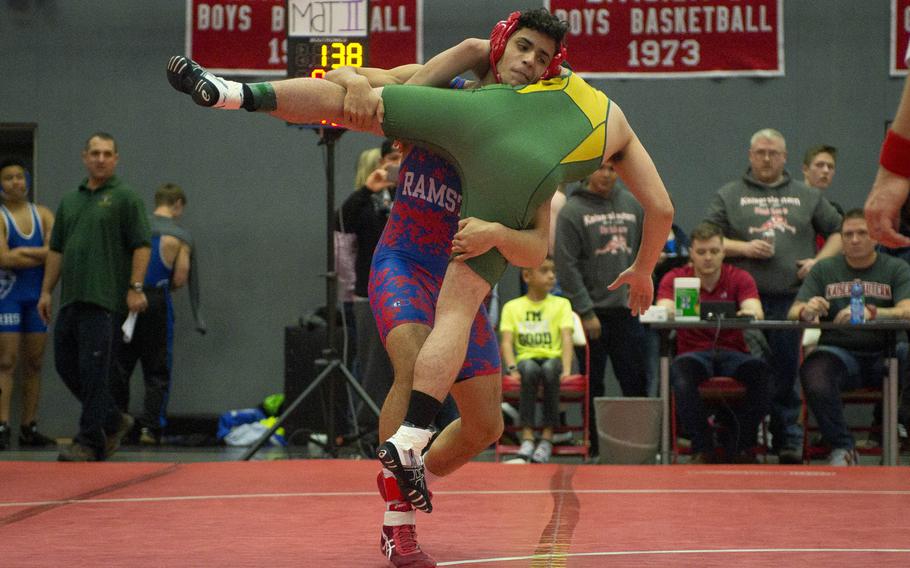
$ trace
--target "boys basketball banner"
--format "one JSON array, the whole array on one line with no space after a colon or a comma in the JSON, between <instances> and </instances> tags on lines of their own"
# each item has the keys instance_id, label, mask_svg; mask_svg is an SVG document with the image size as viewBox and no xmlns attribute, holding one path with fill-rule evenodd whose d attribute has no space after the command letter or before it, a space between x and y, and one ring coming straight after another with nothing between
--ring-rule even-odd
<instances>
[{"instance_id":1,"label":"boys basketball banner","mask_svg":"<svg viewBox=\"0 0 910 568\"><path fill-rule=\"evenodd\" d=\"M269 76L285 76L287 71L287 44L288 0L186 0L186 54L214 73L223 74ZM389 67L407 63L422 62L422 0L374 0L368 2L366 21L360 23L370 40L370 66ZM328 24L341 11L347 10L360 2L332 0L289 0L298 20L305 19L316 25Z\"/></svg>"},{"instance_id":2,"label":"boys basketball banner","mask_svg":"<svg viewBox=\"0 0 910 568\"><path fill-rule=\"evenodd\" d=\"M907 59L910 55L910 19L910 0L892 0L891 10L892 12L890 62L890 75L895 76L902 76L908 74L908 64Z\"/></svg>"},{"instance_id":3,"label":"boys basketball banner","mask_svg":"<svg viewBox=\"0 0 910 568\"><path fill-rule=\"evenodd\" d=\"M285 76L287 45L285 29L286 25L286 0L186 0L186 54L216 74L258 75L263 76Z\"/></svg>"},{"instance_id":4,"label":"boys basketball banner","mask_svg":"<svg viewBox=\"0 0 910 568\"><path fill-rule=\"evenodd\" d=\"M545 0L544 5L558 17L569 23L567 60L574 70L584 77L599 78L675 78L744 76L755 77L784 76L783 0L677 0L673 2L651 2L628 0Z\"/></svg>"}]
</instances>

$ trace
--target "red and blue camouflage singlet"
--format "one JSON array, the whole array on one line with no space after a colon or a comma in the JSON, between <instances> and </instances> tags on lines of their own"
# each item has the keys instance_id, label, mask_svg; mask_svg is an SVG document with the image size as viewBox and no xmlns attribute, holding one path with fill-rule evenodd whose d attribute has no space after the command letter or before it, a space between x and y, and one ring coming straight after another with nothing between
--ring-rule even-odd
<instances>
[{"instance_id":1,"label":"red and blue camouflage singlet","mask_svg":"<svg viewBox=\"0 0 910 568\"><path fill-rule=\"evenodd\" d=\"M435 305L451 253L451 242L458 226L461 202L461 181L454 166L442 157L421 147L412 147L402 161L395 201L386 227L374 253L370 279L369 297L383 343L393 328L404 323L418 323L433 326ZM485 306L481 306L473 323L466 359L457 379L461 380L475 376L499 373L500 363L497 338L489 322Z\"/></svg>"}]
</instances>

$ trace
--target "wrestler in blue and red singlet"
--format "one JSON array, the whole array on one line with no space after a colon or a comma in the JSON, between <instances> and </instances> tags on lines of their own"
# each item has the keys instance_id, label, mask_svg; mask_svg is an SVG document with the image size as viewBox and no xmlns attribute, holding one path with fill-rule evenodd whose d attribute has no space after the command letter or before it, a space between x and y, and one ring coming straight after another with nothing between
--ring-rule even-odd
<instances>
[{"instance_id":1,"label":"wrestler in blue and red singlet","mask_svg":"<svg viewBox=\"0 0 910 568\"><path fill-rule=\"evenodd\" d=\"M395 201L387 224L373 257L369 293L370 302L383 342L394 327L407 323L419 323L432 327L434 322L435 305L450 257L452 240L457 230L461 203L461 183L455 167L440 156L420 147L412 147L402 161ZM481 306L474 321L467 355L457 380L498 373L500 368L499 347L485 308ZM464 81L456 78L452 88L462 88Z\"/></svg>"}]
</instances>

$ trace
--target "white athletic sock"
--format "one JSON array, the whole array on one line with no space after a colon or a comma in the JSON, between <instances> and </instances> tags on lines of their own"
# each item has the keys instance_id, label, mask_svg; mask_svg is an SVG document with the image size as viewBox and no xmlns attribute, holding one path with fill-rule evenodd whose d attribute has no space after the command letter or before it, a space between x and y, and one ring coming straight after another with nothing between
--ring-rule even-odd
<instances>
[{"instance_id":1,"label":"white athletic sock","mask_svg":"<svg viewBox=\"0 0 910 568\"><path fill-rule=\"evenodd\" d=\"M433 430L410 426L402 425L394 435L389 440L397 447L402 450L412 450L419 456L422 451L429 442L433 434Z\"/></svg>"},{"instance_id":2,"label":"white athletic sock","mask_svg":"<svg viewBox=\"0 0 910 568\"><path fill-rule=\"evenodd\" d=\"M215 107L231 110L235 110L240 109L243 101L243 96L242 83L233 81L223 80L226 88L223 94L224 98L223 102L219 100L219 104Z\"/></svg>"},{"instance_id":3,"label":"white athletic sock","mask_svg":"<svg viewBox=\"0 0 910 568\"><path fill-rule=\"evenodd\" d=\"M412 510L403 512L397 511L386 511L384 514L383 524L386 526L416 525L416 511L412 509Z\"/></svg>"},{"instance_id":4,"label":"white athletic sock","mask_svg":"<svg viewBox=\"0 0 910 568\"><path fill-rule=\"evenodd\" d=\"M219 98L212 108L219 108L229 110L236 110L241 108L243 101L243 84L238 82L225 79L206 71L207 78L218 88L219 94Z\"/></svg>"}]
</instances>

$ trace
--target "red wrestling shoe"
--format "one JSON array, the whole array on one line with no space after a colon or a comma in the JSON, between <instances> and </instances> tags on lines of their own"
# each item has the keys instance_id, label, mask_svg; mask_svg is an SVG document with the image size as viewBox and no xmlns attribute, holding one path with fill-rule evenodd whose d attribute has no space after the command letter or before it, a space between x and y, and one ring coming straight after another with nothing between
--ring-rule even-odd
<instances>
[{"instance_id":1,"label":"red wrestling shoe","mask_svg":"<svg viewBox=\"0 0 910 568\"><path fill-rule=\"evenodd\" d=\"M391 564L397 568L433 568L437 566L436 560L421 550L418 541L414 524L406 524L394 526L382 525L381 549Z\"/></svg>"},{"instance_id":2,"label":"red wrestling shoe","mask_svg":"<svg viewBox=\"0 0 910 568\"><path fill-rule=\"evenodd\" d=\"M399 568L430 568L438 566L434 558L423 552L418 543L414 521L415 512L413 506L402 497L395 478L385 478L380 471L377 481L380 494L386 502L387 510L385 515L386 523L391 522L396 524L383 524L381 534L381 550L392 566Z\"/></svg>"}]
</instances>

